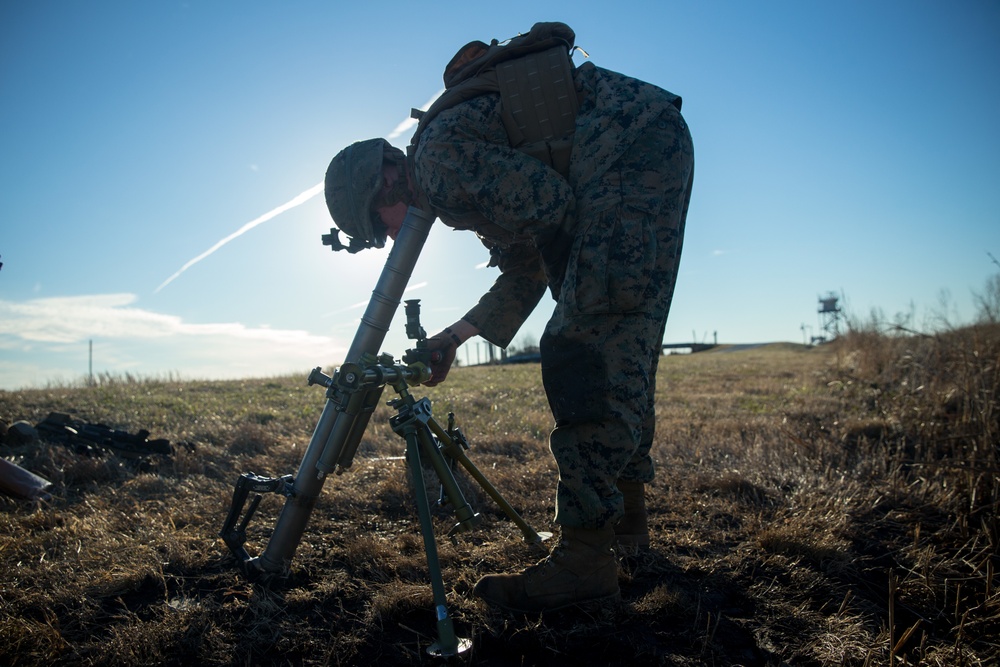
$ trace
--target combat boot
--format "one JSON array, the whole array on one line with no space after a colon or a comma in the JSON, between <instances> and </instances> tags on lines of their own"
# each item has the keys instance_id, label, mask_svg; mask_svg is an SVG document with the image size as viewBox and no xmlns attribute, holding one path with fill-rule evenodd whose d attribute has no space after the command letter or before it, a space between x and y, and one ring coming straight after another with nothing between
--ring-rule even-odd
<instances>
[{"instance_id":1,"label":"combat boot","mask_svg":"<svg viewBox=\"0 0 1000 667\"><path fill-rule=\"evenodd\" d=\"M617 480L617 487L623 493L624 515L614 527L615 538L618 546L628 548L644 548L649 546L650 540L648 525L648 516L645 501L645 483Z\"/></svg>"},{"instance_id":2,"label":"combat boot","mask_svg":"<svg viewBox=\"0 0 1000 667\"><path fill-rule=\"evenodd\" d=\"M581 603L621 597L617 574L617 560L612 550L614 534L611 527L595 530L563 527L560 542L545 559L517 574L486 575L476 584L473 593L488 602L512 611L529 613L556 610Z\"/></svg>"}]
</instances>

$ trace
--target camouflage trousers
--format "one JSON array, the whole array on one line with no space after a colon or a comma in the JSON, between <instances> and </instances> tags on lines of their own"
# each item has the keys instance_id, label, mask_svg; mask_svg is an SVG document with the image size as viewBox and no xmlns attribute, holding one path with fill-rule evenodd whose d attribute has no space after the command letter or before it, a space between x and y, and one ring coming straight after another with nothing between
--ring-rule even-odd
<instances>
[{"instance_id":1,"label":"camouflage trousers","mask_svg":"<svg viewBox=\"0 0 1000 667\"><path fill-rule=\"evenodd\" d=\"M650 450L653 440L655 379L664 330L678 272L685 223L693 176L693 152L690 135L680 113L666 113L599 179L595 200L602 203L591 212L581 210L567 269L556 306L540 342L544 386L555 421L549 445L559 470L556 504L556 522L566 527L598 528L613 524L625 513L616 480L651 482L655 474Z\"/></svg>"}]
</instances>

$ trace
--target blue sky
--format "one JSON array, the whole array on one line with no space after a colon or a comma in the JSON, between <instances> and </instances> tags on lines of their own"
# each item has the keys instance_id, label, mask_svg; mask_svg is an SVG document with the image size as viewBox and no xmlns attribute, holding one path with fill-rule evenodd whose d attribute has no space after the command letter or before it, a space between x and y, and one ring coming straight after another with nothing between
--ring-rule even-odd
<instances>
[{"instance_id":1,"label":"blue sky","mask_svg":"<svg viewBox=\"0 0 1000 667\"><path fill-rule=\"evenodd\" d=\"M164 1L144 2L13 0L0 9L0 389L77 381L87 373L90 340L95 373L208 378L264 376L340 364L383 263L386 251L335 255L319 241L331 224L320 196L311 196L333 154L354 140L387 135L441 89L440 71L458 47L473 39L508 38L544 19L568 22L595 64L642 78L682 95L696 150L696 180L681 271L665 342L718 339L730 343L797 341L818 330L817 297L836 290L852 315L914 313L917 328L942 308L955 322L972 319L972 297L998 269L987 253L1000 257L1000 75L1000 3L990 0L948 3L913 0L708 2L575 2L423 3ZM424 325L431 333L459 318L494 280L478 241L437 223L414 273L408 298L422 298ZM546 299L514 342L538 338L552 307ZM384 347L398 356L407 346L400 312ZM246 226L250 227L170 280L187 264ZM298 198L305 201L257 225L248 225ZM474 361L479 347L459 354Z\"/></svg>"}]
</instances>

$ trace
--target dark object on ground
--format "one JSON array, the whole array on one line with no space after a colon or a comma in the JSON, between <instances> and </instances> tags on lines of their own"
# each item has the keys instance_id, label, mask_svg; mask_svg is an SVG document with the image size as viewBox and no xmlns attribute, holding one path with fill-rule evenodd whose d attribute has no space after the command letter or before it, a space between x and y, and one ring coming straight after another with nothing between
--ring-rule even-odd
<instances>
[{"instance_id":1,"label":"dark object on ground","mask_svg":"<svg viewBox=\"0 0 1000 667\"><path fill-rule=\"evenodd\" d=\"M126 458L137 458L154 454L170 455L174 452L169 440L163 439L148 440L149 431L143 429L134 434L114 429L102 424L91 424L75 419L64 413L52 412L42 421L36 427L40 436L52 441L60 442L77 453L90 455L97 454L101 450L111 451Z\"/></svg>"},{"instance_id":2,"label":"dark object on ground","mask_svg":"<svg viewBox=\"0 0 1000 667\"><path fill-rule=\"evenodd\" d=\"M13 497L32 500L47 498L49 494L45 491L51 486L51 482L5 459L0 458L0 492Z\"/></svg>"},{"instance_id":3,"label":"dark object on ground","mask_svg":"<svg viewBox=\"0 0 1000 667\"><path fill-rule=\"evenodd\" d=\"M17 421L7 427L4 437L4 441L10 445L18 445L30 443L37 439L38 435L36 428L26 421Z\"/></svg>"}]
</instances>

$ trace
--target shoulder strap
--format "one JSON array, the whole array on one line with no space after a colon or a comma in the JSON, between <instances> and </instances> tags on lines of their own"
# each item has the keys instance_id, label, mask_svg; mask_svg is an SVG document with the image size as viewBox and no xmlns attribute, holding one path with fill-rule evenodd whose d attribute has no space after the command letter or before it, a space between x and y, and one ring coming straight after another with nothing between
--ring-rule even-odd
<instances>
[{"instance_id":1,"label":"shoulder strap","mask_svg":"<svg viewBox=\"0 0 1000 667\"><path fill-rule=\"evenodd\" d=\"M420 135L426 127L439 113L460 103L487 93L495 93L499 91L495 72L489 72L474 79L470 79L455 87L446 89L430 106L427 110L411 109L411 117L418 120L418 125L410 141L407 152L411 156L418 143Z\"/></svg>"}]
</instances>

